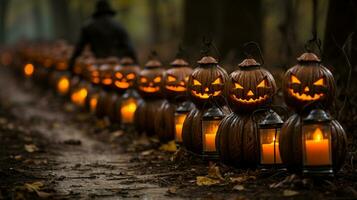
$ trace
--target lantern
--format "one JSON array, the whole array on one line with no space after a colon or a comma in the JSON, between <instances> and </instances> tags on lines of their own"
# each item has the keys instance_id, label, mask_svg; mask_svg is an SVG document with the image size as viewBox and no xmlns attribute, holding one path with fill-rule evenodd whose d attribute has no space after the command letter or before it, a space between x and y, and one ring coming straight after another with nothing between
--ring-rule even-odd
<instances>
[{"instance_id":1,"label":"lantern","mask_svg":"<svg viewBox=\"0 0 357 200\"><path fill-rule=\"evenodd\" d=\"M68 76L62 76L58 79L57 84L57 90L60 95L66 95L68 93L70 85L70 82Z\"/></svg>"},{"instance_id":2,"label":"lantern","mask_svg":"<svg viewBox=\"0 0 357 200\"><path fill-rule=\"evenodd\" d=\"M182 130L183 124L188 114L193 108L194 107L192 103L189 101L184 101L186 102L182 102L177 108L175 114L175 141L178 146L182 144L183 140L182 139Z\"/></svg>"},{"instance_id":3,"label":"lantern","mask_svg":"<svg viewBox=\"0 0 357 200\"><path fill-rule=\"evenodd\" d=\"M88 91L86 87L80 87L72 93L71 98L72 103L73 103L78 106L82 107L85 106L86 99L88 94Z\"/></svg>"},{"instance_id":4,"label":"lantern","mask_svg":"<svg viewBox=\"0 0 357 200\"><path fill-rule=\"evenodd\" d=\"M259 133L260 161L260 165L264 167L269 166L274 166L282 164L279 148L279 144L278 142L281 129L283 122L277 113L272 110L270 110L268 114L259 125Z\"/></svg>"},{"instance_id":5,"label":"lantern","mask_svg":"<svg viewBox=\"0 0 357 200\"><path fill-rule=\"evenodd\" d=\"M135 90L131 89L128 89L123 95L121 100L120 113L120 117L122 125L125 126L132 125L134 121L134 115L137 108L140 100L140 96L139 95Z\"/></svg>"},{"instance_id":6,"label":"lantern","mask_svg":"<svg viewBox=\"0 0 357 200\"><path fill-rule=\"evenodd\" d=\"M214 106L210 108L205 112L204 113L202 117L202 136L203 152L202 152L205 158L212 159L218 158L218 154L216 148L216 134L220 123L224 116L223 112L222 112L218 107Z\"/></svg>"},{"instance_id":7,"label":"lantern","mask_svg":"<svg viewBox=\"0 0 357 200\"><path fill-rule=\"evenodd\" d=\"M303 173L333 173L332 164L332 159L331 136L331 118L324 110L320 109L313 109L306 118L303 119L302 134L302 139L303 151L302 149L303 157Z\"/></svg>"},{"instance_id":8,"label":"lantern","mask_svg":"<svg viewBox=\"0 0 357 200\"><path fill-rule=\"evenodd\" d=\"M89 109L90 113L94 114L95 113L98 101L99 95L98 93L94 93L90 95L89 98Z\"/></svg>"},{"instance_id":9,"label":"lantern","mask_svg":"<svg viewBox=\"0 0 357 200\"><path fill-rule=\"evenodd\" d=\"M33 64L29 63L27 63L24 67L23 72L24 70L24 75L27 77L31 77L34 73L34 71L35 69Z\"/></svg>"}]
</instances>

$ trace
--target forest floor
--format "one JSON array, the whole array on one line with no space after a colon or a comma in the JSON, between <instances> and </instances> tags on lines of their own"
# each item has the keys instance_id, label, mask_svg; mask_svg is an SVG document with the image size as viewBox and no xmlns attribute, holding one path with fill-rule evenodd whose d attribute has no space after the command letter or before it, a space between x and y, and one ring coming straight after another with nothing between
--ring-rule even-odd
<instances>
[{"instance_id":1,"label":"forest floor","mask_svg":"<svg viewBox=\"0 0 357 200\"><path fill-rule=\"evenodd\" d=\"M244 170L234 169L218 163L209 163L198 158L193 157L182 151L173 152L172 146L161 146L157 139L143 136L135 136L133 131L124 132L102 120L95 119L91 115L79 111L72 105L47 90L41 89L30 82L18 79L6 69L0 67L0 199L158 199L319 199L357 199L357 175L350 165L344 167L341 173L332 178L304 178L287 172L283 170L277 171Z\"/></svg>"}]
</instances>

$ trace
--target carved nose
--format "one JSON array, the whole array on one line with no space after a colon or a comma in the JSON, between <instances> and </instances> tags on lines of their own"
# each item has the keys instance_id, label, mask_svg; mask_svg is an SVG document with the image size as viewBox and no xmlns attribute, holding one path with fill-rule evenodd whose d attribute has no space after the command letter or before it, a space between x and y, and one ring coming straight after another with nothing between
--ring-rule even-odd
<instances>
[{"instance_id":1,"label":"carved nose","mask_svg":"<svg viewBox=\"0 0 357 200\"><path fill-rule=\"evenodd\" d=\"M250 89L247 94L247 96L254 96L254 94Z\"/></svg>"},{"instance_id":2,"label":"carved nose","mask_svg":"<svg viewBox=\"0 0 357 200\"><path fill-rule=\"evenodd\" d=\"M153 85L152 81L151 83L150 81L149 86L152 87Z\"/></svg>"},{"instance_id":3,"label":"carved nose","mask_svg":"<svg viewBox=\"0 0 357 200\"><path fill-rule=\"evenodd\" d=\"M184 80L183 82L182 80L180 83L181 86L184 86L185 84Z\"/></svg>"},{"instance_id":4,"label":"carved nose","mask_svg":"<svg viewBox=\"0 0 357 200\"><path fill-rule=\"evenodd\" d=\"M308 86L307 85L304 89L304 92L309 92L310 90Z\"/></svg>"},{"instance_id":5,"label":"carved nose","mask_svg":"<svg viewBox=\"0 0 357 200\"><path fill-rule=\"evenodd\" d=\"M209 88L206 87L205 90L205 92L209 92Z\"/></svg>"}]
</instances>

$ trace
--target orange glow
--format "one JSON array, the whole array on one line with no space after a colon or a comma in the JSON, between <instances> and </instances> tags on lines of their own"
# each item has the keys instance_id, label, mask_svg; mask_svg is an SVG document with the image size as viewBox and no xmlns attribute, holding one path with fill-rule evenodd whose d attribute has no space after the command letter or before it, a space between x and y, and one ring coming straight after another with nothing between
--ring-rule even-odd
<instances>
[{"instance_id":1,"label":"orange glow","mask_svg":"<svg viewBox=\"0 0 357 200\"><path fill-rule=\"evenodd\" d=\"M173 91L180 92L186 91L186 87L182 86L173 86L168 85L167 84L166 89Z\"/></svg>"},{"instance_id":2,"label":"orange glow","mask_svg":"<svg viewBox=\"0 0 357 200\"><path fill-rule=\"evenodd\" d=\"M243 86L239 85L241 84L235 83L235 88L240 89L244 89Z\"/></svg>"},{"instance_id":3,"label":"orange glow","mask_svg":"<svg viewBox=\"0 0 357 200\"><path fill-rule=\"evenodd\" d=\"M122 102L122 105L120 111L121 115L121 119L124 124L128 124L133 123L134 119L134 115L137 107L137 100L132 98L131 98Z\"/></svg>"},{"instance_id":4,"label":"orange glow","mask_svg":"<svg viewBox=\"0 0 357 200\"><path fill-rule=\"evenodd\" d=\"M264 80L260 82L257 86L257 88L265 88L266 86L266 81Z\"/></svg>"},{"instance_id":5,"label":"orange glow","mask_svg":"<svg viewBox=\"0 0 357 200\"><path fill-rule=\"evenodd\" d=\"M160 87L158 86L154 87L146 86L148 87L143 86L139 86L139 89L145 92L150 93L154 93L159 91L160 89Z\"/></svg>"},{"instance_id":6,"label":"orange glow","mask_svg":"<svg viewBox=\"0 0 357 200\"><path fill-rule=\"evenodd\" d=\"M216 134L219 126L220 120L216 120L212 121L202 121L202 132L204 139L203 143L204 151L207 152L215 152L216 150L215 140L216 138Z\"/></svg>"},{"instance_id":7,"label":"orange glow","mask_svg":"<svg viewBox=\"0 0 357 200\"><path fill-rule=\"evenodd\" d=\"M275 137L276 131L276 129L264 129L264 132L266 137L262 137L262 134L261 137L261 164L277 164L282 163L280 155L279 147L279 143L277 142ZM276 136L279 137L279 135Z\"/></svg>"},{"instance_id":8,"label":"orange glow","mask_svg":"<svg viewBox=\"0 0 357 200\"><path fill-rule=\"evenodd\" d=\"M317 94L316 93L312 96L308 94L302 93L304 94L299 94L298 92L294 92L294 90L293 89L289 89L290 94L294 97L300 100L305 101L312 101L317 100L324 96L324 94L323 93Z\"/></svg>"},{"instance_id":9,"label":"orange glow","mask_svg":"<svg viewBox=\"0 0 357 200\"><path fill-rule=\"evenodd\" d=\"M198 86L202 85L198 80L194 79L193 81L193 85L197 85L195 86L199 85Z\"/></svg>"},{"instance_id":10,"label":"orange glow","mask_svg":"<svg viewBox=\"0 0 357 200\"><path fill-rule=\"evenodd\" d=\"M258 98L252 99L254 98L246 99L238 98L237 96L233 94L234 95L231 95L232 98L237 101L241 103L248 104L261 102L267 99L268 97L268 95L261 96Z\"/></svg>"},{"instance_id":11,"label":"orange glow","mask_svg":"<svg viewBox=\"0 0 357 200\"><path fill-rule=\"evenodd\" d=\"M61 77L57 83L57 91L62 95L63 95L67 94L69 90L70 82L68 78L69 77L63 77L65 76Z\"/></svg>"},{"instance_id":12,"label":"orange glow","mask_svg":"<svg viewBox=\"0 0 357 200\"><path fill-rule=\"evenodd\" d=\"M321 78L312 84L316 85L314 86L323 86L324 84L324 80L325 79Z\"/></svg>"},{"instance_id":13,"label":"orange glow","mask_svg":"<svg viewBox=\"0 0 357 200\"><path fill-rule=\"evenodd\" d=\"M112 79L110 78L104 78L102 81L103 84L106 85L111 85L112 83Z\"/></svg>"},{"instance_id":14,"label":"orange glow","mask_svg":"<svg viewBox=\"0 0 357 200\"><path fill-rule=\"evenodd\" d=\"M97 106L98 100L98 94L93 94L95 95L91 96L89 103L90 108L90 112L93 113L95 112Z\"/></svg>"},{"instance_id":15,"label":"orange glow","mask_svg":"<svg viewBox=\"0 0 357 200\"><path fill-rule=\"evenodd\" d=\"M114 81L115 86L119 87L117 88L125 89L129 87L130 85L128 82L124 81L120 81L116 80L118 81Z\"/></svg>"},{"instance_id":16,"label":"orange glow","mask_svg":"<svg viewBox=\"0 0 357 200\"><path fill-rule=\"evenodd\" d=\"M67 63L63 62L59 62L58 64L57 62L57 69L60 70L66 70L68 66L67 67Z\"/></svg>"},{"instance_id":17,"label":"orange glow","mask_svg":"<svg viewBox=\"0 0 357 200\"><path fill-rule=\"evenodd\" d=\"M329 140L323 138L323 134L320 128L316 128L312 136L312 140L306 140L305 142L306 158L306 165L327 165L331 164L330 153L329 144Z\"/></svg>"},{"instance_id":18,"label":"orange glow","mask_svg":"<svg viewBox=\"0 0 357 200\"><path fill-rule=\"evenodd\" d=\"M292 83L301 84L301 82L296 76L292 75L291 76L291 81Z\"/></svg>"},{"instance_id":19,"label":"orange glow","mask_svg":"<svg viewBox=\"0 0 357 200\"><path fill-rule=\"evenodd\" d=\"M34 71L34 65L30 63L29 63L25 65L24 68L24 74L29 77L31 77L33 75Z\"/></svg>"},{"instance_id":20,"label":"orange glow","mask_svg":"<svg viewBox=\"0 0 357 200\"><path fill-rule=\"evenodd\" d=\"M217 78L214 82L211 83L214 85L221 84L222 82L221 78Z\"/></svg>"},{"instance_id":21,"label":"orange glow","mask_svg":"<svg viewBox=\"0 0 357 200\"><path fill-rule=\"evenodd\" d=\"M173 82L177 80L177 78L171 75L170 74L167 78L168 83L169 82Z\"/></svg>"},{"instance_id":22,"label":"orange glow","mask_svg":"<svg viewBox=\"0 0 357 200\"><path fill-rule=\"evenodd\" d=\"M71 98L72 102L77 105L80 106L84 106L85 102L85 100L87 96L88 93L86 88L80 88L80 89L72 93Z\"/></svg>"},{"instance_id":23,"label":"orange glow","mask_svg":"<svg viewBox=\"0 0 357 200\"><path fill-rule=\"evenodd\" d=\"M181 113L183 114L179 113L181 114L176 114L175 117L175 141L178 142L183 142L182 136L182 132L183 124L186 118L187 114Z\"/></svg>"},{"instance_id":24,"label":"orange glow","mask_svg":"<svg viewBox=\"0 0 357 200\"><path fill-rule=\"evenodd\" d=\"M221 94L221 91L215 91L213 94L213 95L209 93L204 93L206 92L202 93L196 92L195 90L191 90L191 92L193 95L202 99L207 99L212 96L217 96Z\"/></svg>"}]
</instances>

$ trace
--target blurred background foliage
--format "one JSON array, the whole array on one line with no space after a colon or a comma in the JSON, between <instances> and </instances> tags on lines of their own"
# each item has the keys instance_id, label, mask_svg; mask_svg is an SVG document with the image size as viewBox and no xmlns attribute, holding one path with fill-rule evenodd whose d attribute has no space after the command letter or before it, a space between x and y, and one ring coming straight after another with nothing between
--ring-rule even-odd
<instances>
[{"instance_id":1,"label":"blurred background foliage","mask_svg":"<svg viewBox=\"0 0 357 200\"><path fill-rule=\"evenodd\" d=\"M263 51L266 68L280 67L284 69L294 63L296 57L304 50L304 45L312 36L312 0L199 0L109 0L113 7L117 12L116 18L128 31L142 62L146 59L150 50L156 49L164 61L169 61L175 54L178 44L182 43L188 53L190 61L195 61L200 55L202 36L212 37L215 45L218 50L214 52L226 66L229 71L242 59L242 44L249 41L259 42ZM81 25L90 17L95 5L96 0L0 0L0 43L9 44L22 40L49 40L64 39L72 43L76 43ZM352 31L356 25L355 12L350 0L318 0L317 17L317 29L318 37L327 45L337 47L325 38L326 32L331 32L337 24L345 23L347 27L351 26ZM338 15L344 14L349 21L345 22L340 22L328 19L328 14ZM335 35L337 42L342 46L348 31L344 31L344 36ZM331 10L336 8L336 3L343 7L335 14ZM342 57L338 52L338 47L331 55Z\"/></svg>"}]
</instances>

